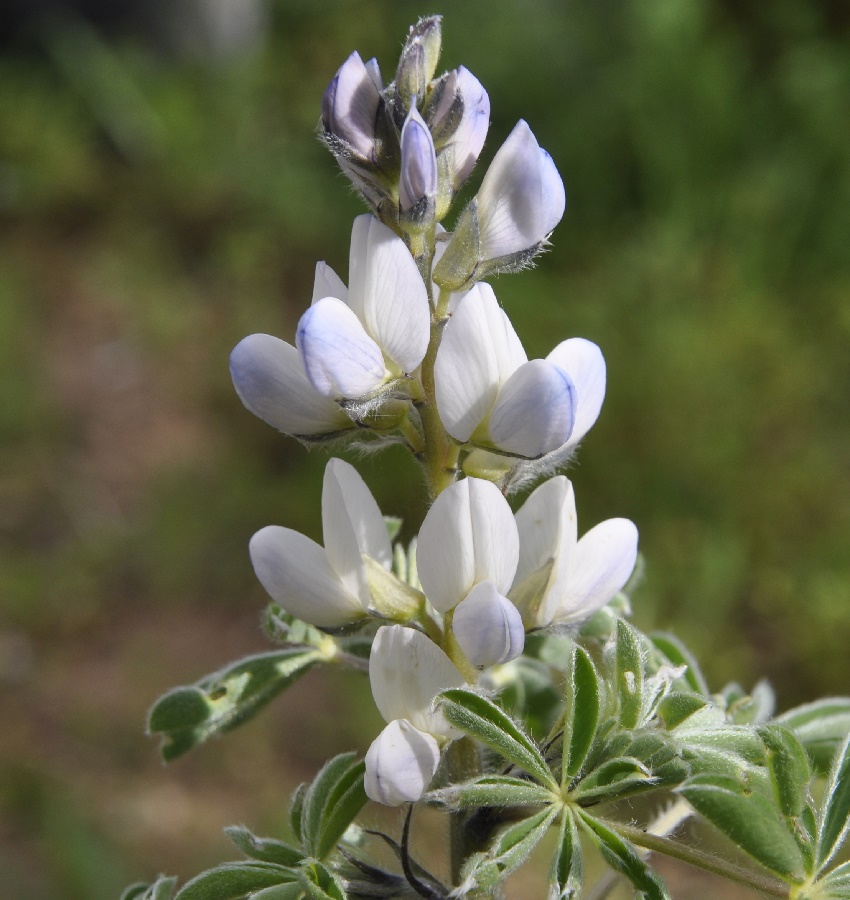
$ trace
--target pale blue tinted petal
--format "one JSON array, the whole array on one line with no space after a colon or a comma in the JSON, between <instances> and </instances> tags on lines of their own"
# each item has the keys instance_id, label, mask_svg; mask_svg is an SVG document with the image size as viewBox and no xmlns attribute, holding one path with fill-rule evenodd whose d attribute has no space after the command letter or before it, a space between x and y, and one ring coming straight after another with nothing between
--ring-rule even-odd
<instances>
[{"instance_id":1,"label":"pale blue tinted petal","mask_svg":"<svg viewBox=\"0 0 850 900\"><path fill-rule=\"evenodd\" d=\"M437 161L431 133L415 106L413 106L402 129L401 136L401 171L399 183L399 206L404 211L410 210L420 201L434 198L437 190Z\"/></svg>"},{"instance_id":2,"label":"pale blue tinted petal","mask_svg":"<svg viewBox=\"0 0 850 900\"><path fill-rule=\"evenodd\" d=\"M364 783L367 796L374 801L390 806L398 806L406 802L414 802L422 796L435 774L440 758L440 749L434 737L415 728L405 719L391 721L370 746L365 758L366 769Z\"/></svg>"},{"instance_id":3,"label":"pale blue tinted petal","mask_svg":"<svg viewBox=\"0 0 850 900\"><path fill-rule=\"evenodd\" d=\"M636 527L629 519L616 518L602 522L586 533L576 545L564 594L555 613L554 621L567 623L585 620L615 597L626 583L634 568L637 556L638 534Z\"/></svg>"},{"instance_id":4,"label":"pale blue tinted petal","mask_svg":"<svg viewBox=\"0 0 850 900\"><path fill-rule=\"evenodd\" d=\"M338 627L363 617L364 611L358 598L346 590L331 566L324 550L316 543L298 532L278 526L267 526L253 535L249 547L251 560L257 577L270 596L288 612L296 617L319 627Z\"/></svg>"},{"instance_id":5,"label":"pale blue tinted petal","mask_svg":"<svg viewBox=\"0 0 850 900\"><path fill-rule=\"evenodd\" d=\"M454 147L454 164L453 187L457 190L468 177L477 160L482 148L488 131L490 115L490 103L488 94L476 77L461 65L456 71L458 90L463 99L463 113L461 122L451 141Z\"/></svg>"},{"instance_id":6,"label":"pale blue tinted petal","mask_svg":"<svg viewBox=\"0 0 850 900\"><path fill-rule=\"evenodd\" d=\"M348 143L365 159L371 158L374 142L375 121L380 95L373 79L374 72L369 70L355 50L340 68L325 92L322 103L322 115L325 126L334 134Z\"/></svg>"},{"instance_id":7,"label":"pale blue tinted petal","mask_svg":"<svg viewBox=\"0 0 850 900\"><path fill-rule=\"evenodd\" d=\"M461 736L461 732L449 725L442 714L432 708L433 698L443 690L464 685L463 676L440 648L420 631L398 625L380 627L372 644L369 667L371 688L376 705L385 720L406 719L417 729L438 737L453 738Z\"/></svg>"},{"instance_id":8,"label":"pale blue tinted petal","mask_svg":"<svg viewBox=\"0 0 850 900\"><path fill-rule=\"evenodd\" d=\"M446 326L435 362L435 384L437 405L441 420L451 436L460 441L467 441L478 426L487 416L496 400L500 385L527 359L515 331L488 284L479 283L464 295Z\"/></svg>"},{"instance_id":9,"label":"pale blue tinted petal","mask_svg":"<svg viewBox=\"0 0 850 900\"><path fill-rule=\"evenodd\" d=\"M360 319L367 332L403 373L411 373L419 366L426 352L430 336L430 306L426 289L412 256L402 240L386 226L371 215L356 218L352 232L349 279L349 305Z\"/></svg>"},{"instance_id":10,"label":"pale blue tinted petal","mask_svg":"<svg viewBox=\"0 0 850 900\"><path fill-rule=\"evenodd\" d=\"M334 297L344 302L348 300L348 290L334 270L323 261L319 261L316 265L311 305L326 297Z\"/></svg>"},{"instance_id":11,"label":"pale blue tinted petal","mask_svg":"<svg viewBox=\"0 0 850 900\"><path fill-rule=\"evenodd\" d=\"M475 667L482 668L508 662L521 654L524 646L524 629L521 615L515 606L497 591L495 585L488 580L476 585L455 609L452 626L456 640L466 656Z\"/></svg>"},{"instance_id":12,"label":"pale blue tinted petal","mask_svg":"<svg viewBox=\"0 0 850 900\"><path fill-rule=\"evenodd\" d=\"M385 367L380 348L366 333L358 319L344 302L328 296L312 305L301 318L296 335L296 343L309 381L319 393L332 398L357 398L367 395L382 383L385 375Z\"/></svg>"},{"instance_id":13,"label":"pale blue tinted petal","mask_svg":"<svg viewBox=\"0 0 850 900\"><path fill-rule=\"evenodd\" d=\"M371 598L353 517L357 512L349 507L339 475L347 464L340 460L330 460L325 469L322 494L322 515L325 552L332 568L348 592L358 598L364 612L369 609ZM363 490L375 504L364 483ZM354 472L355 479L360 477Z\"/></svg>"},{"instance_id":14,"label":"pale blue tinted petal","mask_svg":"<svg viewBox=\"0 0 850 900\"><path fill-rule=\"evenodd\" d=\"M549 153L541 148L541 185L542 195L541 200L542 212L541 217L544 230L547 235L551 232L560 221L565 211L566 199L564 184Z\"/></svg>"},{"instance_id":15,"label":"pale blue tinted petal","mask_svg":"<svg viewBox=\"0 0 850 900\"><path fill-rule=\"evenodd\" d=\"M509 504L493 484L476 478L467 478L452 485L440 494L425 517L417 542L417 564L419 579L431 604L442 613L448 611L464 598L475 583L485 580L493 581L500 592L506 593L513 579L519 552L519 538Z\"/></svg>"},{"instance_id":16,"label":"pale blue tinted petal","mask_svg":"<svg viewBox=\"0 0 850 900\"><path fill-rule=\"evenodd\" d=\"M392 562L392 548L385 522L379 507L367 485L354 467L341 459L334 458L328 462L325 472L325 487L333 485L332 500L326 510L323 492L323 517L325 548L329 547L328 530L333 528L333 519L345 518L350 524L356 539L358 556L365 553L389 569Z\"/></svg>"},{"instance_id":17,"label":"pale blue tinted petal","mask_svg":"<svg viewBox=\"0 0 850 900\"><path fill-rule=\"evenodd\" d=\"M566 442L573 428L576 394L571 379L561 368L543 360L532 360L519 368L501 388L489 420L489 435L494 445L527 458L535 458L556 449Z\"/></svg>"},{"instance_id":18,"label":"pale blue tinted petal","mask_svg":"<svg viewBox=\"0 0 850 900\"><path fill-rule=\"evenodd\" d=\"M552 559L568 557L577 539L576 511L573 488L566 476L560 475L545 481L531 493L515 516L520 539L520 553L514 584L519 583Z\"/></svg>"},{"instance_id":19,"label":"pale blue tinted petal","mask_svg":"<svg viewBox=\"0 0 850 900\"><path fill-rule=\"evenodd\" d=\"M561 343L548 355L547 360L557 365L569 375L576 389L576 412L573 430L567 443L567 447L573 446L581 440L598 418L606 391L606 364L600 348L593 342L580 338L571 338Z\"/></svg>"},{"instance_id":20,"label":"pale blue tinted petal","mask_svg":"<svg viewBox=\"0 0 850 900\"><path fill-rule=\"evenodd\" d=\"M352 427L351 421L335 402L317 392L307 379L300 357L295 347L273 336L255 333L243 339L232 351L230 359L230 371L236 391L245 406L253 413L274 427L288 434L312 436Z\"/></svg>"}]
</instances>

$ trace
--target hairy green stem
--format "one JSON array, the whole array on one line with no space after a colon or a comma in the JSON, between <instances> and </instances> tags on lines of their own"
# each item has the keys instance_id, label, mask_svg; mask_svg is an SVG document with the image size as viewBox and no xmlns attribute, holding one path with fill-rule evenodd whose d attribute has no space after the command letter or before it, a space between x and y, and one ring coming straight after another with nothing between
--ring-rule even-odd
<instances>
[{"instance_id":1,"label":"hairy green stem","mask_svg":"<svg viewBox=\"0 0 850 900\"><path fill-rule=\"evenodd\" d=\"M752 872L697 849L659 835L654 835L643 829L614 821L598 819L631 842L653 852L658 852L725 878L729 880L762 893L767 896L788 899L790 895L790 886L768 875Z\"/></svg>"},{"instance_id":2,"label":"hairy green stem","mask_svg":"<svg viewBox=\"0 0 850 900\"><path fill-rule=\"evenodd\" d=\"M450 783L456 784L474 777L480 772L480 759L478 747L471 738L465 737L451 743L446 752L447 773ZM473 850L470 844L470 835L467 826L469 815L468 811L458 811L450 814L450 857L451 877L453 886L457 886L460 882L463 864Z\"/></svg>"}]
</instances>

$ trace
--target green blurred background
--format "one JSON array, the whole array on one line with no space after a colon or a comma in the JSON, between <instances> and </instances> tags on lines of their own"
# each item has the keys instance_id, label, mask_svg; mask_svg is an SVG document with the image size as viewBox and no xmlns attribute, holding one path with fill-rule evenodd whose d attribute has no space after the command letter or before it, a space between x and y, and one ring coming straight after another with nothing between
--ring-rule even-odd
<instances>
[{"instance_id":1,"label":"green blurred background","mask_svg":"<svg viewBox=\"0 0 850 900\"><path fill-rule=\"evenodd\" d=\"M4 898L113 898L125 882L165 871L186 876L231 855L220 827L238 821L267 832L282 829L289 789L334 751L366 748L379 723L363 681L315 672L250 726L164 770L142 732L146 709L158 694L265 645L257 625L264 598L247 561L246 540L265 523L286 524L318 538L322 453L308 453L245 412L229 385L227 353L243 335L262 330L289 339L310 296L314 263L323 258L345 277L350 222L361 208L314 135L322 91L351 48L378 58L389 78L407 27L421 14L445 13L443 67L466 64L490 92L493 116L484 165L520 116L552 154L567 184L568 212L538 270L498 280L496 290L532 357L544 355L562 338L580 334L601 344L610 368L607 402L574 467L581 531L612 515L637 522L648 574L633 603L639 627L671 629L695 647L713 685L770 678L783 708L821 694L848 693L850 615L850 10L840 0L605 0L471 0L442 9L389 0L223 0L249 14L229 30L204 15L202 0L174 0L129 18L97 31L77 14L25 20L0 10L0 687L0 882ZM361 467L385 512L403 514L414 534L424 510L419 476L402 453L389 452ZM709 888L682 887L676 897L709 897Z\"/></svg>"}]
</instances>

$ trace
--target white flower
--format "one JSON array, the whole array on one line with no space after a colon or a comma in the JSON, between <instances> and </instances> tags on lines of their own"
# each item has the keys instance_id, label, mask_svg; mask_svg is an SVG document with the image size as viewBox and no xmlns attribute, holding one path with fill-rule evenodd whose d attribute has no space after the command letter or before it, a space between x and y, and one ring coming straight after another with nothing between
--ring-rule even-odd
<instances>
[{"instance_id":1,"label":"white flower","mask_svg":"<svg viewBox=\"0 0 850 900\"><path fill-rule=\"evenodd\" d=\"M371 161L375 144L375 125L381 90L375 82L381 78L375 61L365 64L355 50L340 68L324 93L322 103L322 119L325 130L329 136L341 141L363 159Z\"/></svg>"},{"instance_id":2,"label":"white flower","mask_svg":"<svg viewBox=\"0 0 850 900\"><path fill-rule=\"evenodd\" d=\"M479 668L507 663L523 652L525 632L521 614L511 601L502 595L490 581L484 581L475 585L455 609L452 624L452 629L459 646L472 664Z\"/></svg>"},{"instance_id":3,"label":"white flower","mask_svg":"<svg viewBox=\"0 0 850 900\"><path fill-rule=\"evenodd\" d=\"M638 535L635 525L629 520L621 518L609 519L597 525L578 540L574 490L566 476L558 476L545 482L532 493L515 516L520 538L520 556L513 584L508 595L522 610L527 628L538 628L553 624L572 624L584 621L604 606L619 593L633 571L636 560Z\"/></svg>"},{"instance_id":4,"label":"white flower","mask_svg":"<svg viewBox=\"0 0 850 900\"><path fill-rule=\"evenodd\" d=\"M415 106L413 106L402 128L400 141L401 159L401 169L399 183L399 206L402 212L408 212L418 205L432 201L436 195L438 183L437 163L433 140L429 130Z\"/></svg>"},{"instance_id":5,"label":"white flower","mask_svg":"<svg viewBox=\"0 0 850 900\"><path fill-rule=\"evenodd\" d=\"M419 366L426 352L430 335L430 308L426 289L412 256L402 240L374 217L368 214L356 217L352 231L348 291L330 268L324 265L317 272L318 287L332 290L331 294L319 297L314 288L314 302L299 322L296 341L307 377L315 389L324 396L335 399L360 398L379 388L387 379L411 373Z\"/></svg>"},{"instance_id":6,"label":"white flower","mask_svg":"<svg viewBox=\"0 0 850 900\"><path fill-rule=\"evenodd\" d=\"M388 806L396 806L418 800L427 788L439 764L440 752L439 746L433 735L417 730L405 719L391 721L372 744L366 754L365 792L370 799Z\"/></svg>"},{"instance_id":7,"label":"white flower","mask_svg":"<svg viewBox=\"0 0 850 900\"><path fill-rule=\"evenodd\" d=\"M477 478L466 478L449 486L437 498L427 513L420 530L417 545L417 571L423 589L429 601L439 612L448 612L467 596L475 585L485 581L492 582L497 593L506 594L513 580L519 554L519 540L516 524L509 505L494 484Z\"/></svg>"},{"instance_id":8,"label":"white flower","mask_svg":"<svg viewBox=\"0 0 850 900\"><path fill-rule=\"evenodd\" d=\"M496 154L483 180L476 198L482 259L496 259L524 252L536 247L545 240L563 216L566 200L563 183L549 154L540 147L526 122L521 119Z\"/></svg>"},{"instance_id":9,"label":"white flower","mask_svg":"<svg viewBox=\"0 0 850 900\"><path fill-rule=\"evenodd\" d=\"M295 347L275 337L264 334L254 334L243 339L232 351L230 359L231 376L237 393L244 405L257 416L284 433L304 437L311 437L335 432L353 427L353 423L335 402L317 391L307 378L299 353Z\"/></svg>"},{"instance_id":10,"label":"white flower","mask_svg":"<svg viewBox=\"0 0 850 900\"><path fill-rule=\"evenodd\" d=\"M562 342L546 356L547 361L556 365L568 374L576 389L575 421L569 439L556 451L559 456L567 454L576 446L595 423L600 413L606 390L606 364L600 348L594 342L581 338L571 338Z\"/></svg>"},{"instance_id":11,"label":"white flower","mask_svg":"<svg viewBox=\"0 0 850 900\"><path fill-rule=\"evenodd\" d=\"M432 704L436 695L448 688L464 686L463 676L440 648L423 634L411 628L396 625L380 627L373 642L369 666L370 681L375 704L388 725L373 743L366 757L365 789L371 799L390 805L418 799L430 783L439 761L439 747L461 735Z\"/></svg>"},{"instance_id":12,"label":"white flower","mask_svg":"<svg viewBox=\"0 0 850 900\"><path fill-rule=\"evenodd\" d=\"M376 502L365 483L353 467L340 459L331 459L325 470L322 498L324 548L300 533L280 526L266 526L253 536L249 545L251 560L258 578L273 600L294 616L319 627L338 627L368 615L371 600L362 555L370 556L387 569L391 567L392 551L385 523Z\"/></svg>"},{"instance_id":13,"label":"white flower","mask_svg":"<svg viewBox=\"0 0 850 900\"><path fill-rule=\"evenodd\" d=\"M535 458L559 448L570 439L574 427L577 393L570 375L553 359L529 361L507 316L499 306L492 288L480 282L462 298L446 326L435 362L436 401L440 417L448 433L458 441L472 441L527 458Z\"/></svg>"}]
</instances>

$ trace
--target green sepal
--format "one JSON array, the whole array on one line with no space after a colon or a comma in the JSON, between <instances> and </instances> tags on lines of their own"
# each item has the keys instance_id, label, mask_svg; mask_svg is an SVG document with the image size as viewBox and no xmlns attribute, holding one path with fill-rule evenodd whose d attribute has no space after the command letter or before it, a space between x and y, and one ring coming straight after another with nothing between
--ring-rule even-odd
<instances>
[{"instance_id":1,"label":"green sepal","mask_svg":"<svg viewBox=\"0 0 850 900\"><path fill-rule=\"evenodd\" d=\"M683 677L689 687L696 693L708 699L710 695L707 683L695 658L688 648L674 635L662 632L655 632L649 636L654 645L667 659L674 666L684 665L688 667Z\"/></svg>"},{"instance_id":2,"label":"green sepal","mask_svg":"<svg viewBox=\"0 0 850 900\"><path fill-rule=\"evenodd\" d=\"M558 787L538 747L498 706L480 695L462 688L452 688L439 695L441 711L450 723L492 749L554 791L558 792Z\"/></svg>"},{"instance_id":3,"label":"green sepal","mask_svg":"<svg viewBox=\"0 0 850 900\"><path fill-rule=\"evenodd\" d=\"M569 808L565 807L562 814L561 825L558 843L553 860L548 900L575 900L580 897L583 889L583 853L575 817Z\"/></svg>"},{"instance_id":4,"label":"green sepal","mask_svg":"<svg viewBox=\"0 0 850 900\"><path fill-rule=\"evenodd\" d=\"M171 900L177 884L177 878L173 876L159 876L153 884L143 883L137 883L129 886L122 892L120 900Z\"/></svg>"},{"instance_id":5,"label":"green sepal","mask_svg":"<svg viewBox=\"0 0 850 900\"><path fill-rule=\"evenodd\" d=\"M840 849L846 839L850 825L850 734L836 752L829 774L818 818L818 832L815 858L817 871L822 871Z\"/></svg>"},{"instance_id":6,"label":"green sepal","mask_svg":"<svg viewBox=\"0 0 850 900\"><path fill-rule=\"evenodd\" d=\"M394 516L383 515L383 518L387 531L389 539L391 543L396 540L401 530L403 522L402 518Z\"/></svg>"},{"instance_id":7,"label":"green sepal","mask_svg":"<svg viewBox=\"0 0 850 900\"><path fill-rule=\"evenodd\" d=\"M797 817L801 815L806 802L811 774L809 763L805 750L795 735L789 728L779 725L766 725L757 730L766 748L766 758L776 801L782 813L789 817Z\"/></svg>"},{"instance_id":8,"label":"green sepal","mask_svg":"<svg viewBox=\"0 0 850 900\"><path fill-rule=\"evenodd\" d=\"M582 779L572 792L574 798L585 805L611 800L624 794L633 793L655 786L655 780L650 769L637 759L629 757L619 757L605 762Z\"/></svg>"},{"instance_id":9,"label":"green sepal","mask_svg":"<svg viewBox=\"0 0 850 900\"><path fill-rule=\"evenodd\" d=\"M255 860L291 867L299 865L304 857L302 852L279 840L271 838L259 838L243 826L231 826L224 829L226 834L233 844L247 856Z\"/></svg>"},{"instance_id":10,"label":"green sepal","mask_svg":"<svg viewBox=\"0 0 850 900\"><path fill-rule=\"evenodd\" d=\"M540 806L551 805L558 797L550 790L534 782L508 776L490 775L483 775L463 783L453 785L428 793L425 799L453 809L466 809L474 807L495 807Z\"/></svg>"},{"instance_id":11,"label":"green sepal","mask_svg":"<svg viewBox=\"0 0 850 900\"><path fill-rule=\"evenodd\" d=\"M619 720L622 728L633 729L641 723L642 702L644 682L644 655L639 636L633 627L621 619L617 622L616 663L616 687L619 704Z\"/></svg>"},{"instance_id":12,"label":"green sepal","mask_svg":"<svg viewBox=\"0 0 850 900\"><path fill-rule=\"evenodd\" d=\"M240 900L264 889L298 882L298 872L272 864L257 862L241 862L239 863L226 863L195 877L178 892L175 900Z\"/></svg>"},{"instance_id":13,"label":"green sepal","mask_svg":"<svg viewBox=\"0 0 850 900\"><path fill-rule=\"evenodd\" d=\"M303 795L303 804L300 814L300 838L307 855L321 861L335 848L343 834L367 800L363 780L365 765L364 760L358 760L355 753L345 753L335 757L325 764Z\"/></svg>"},{"instance_id":14,"label":"green sepal","mask_svg":"<svg viewBox=\"0 0 850 900\"><path fill-rule=\"evenodd\" d=\"M802 881L804 874L803 858L799 846L788 830L778 810L764 793L749 789L736 779L725 775L696 775L677 789L702 816L736 844L743 851L765 867L791 883Z\"/></svg>"},{"instance_id":15,"label":"green sepal","mask_svg":"<svg viewBox=\"0 0 850 900\"><path fill-rule=\"evenodd\" d=\"M416 618L425 605L425 595L398 577L374 559L364 554L362 558L374 609L380 616L393 622L406 623Z\"/></svg>"},{"instance_id":16,"label":"green sepal","mask_svg":"<svg viewBox=\"0 0 850 900\"><path fill-rule=\"evenodd\" d=\"M246 658L204 678L195 685L175 688L158 699L149 713L147 728L149 733L159 733L163 736L160 751L164 761L171 761L215 735L231 730L253 716L258 710L322 659L322 654L316 650L288 649Z\"/></svg>"},{"instance_id":17,"label":"green sepal","mask_svg":"<svg viewBox=\"0 0 850 900\"><path fill-rule=\"evenodd\" d=\"M600 710L600 688L596 670L588 654L579 645L573 644L570 653L565 686L566 699L562 756L562 783L565 785L580 772L591 749L598 725Z\"/></svg>"},{"instance_id":18,"label":"green sepal","mask_svg":"<svg viewBox=\"0 0 850 900\"><path fill-rule=\"evenodd\" d=\"M821 699L792 709L776 717L775 721L791 728L806 749L816 773L823 776L827 773L837 748L850 732L850 698L839 697Z\"/></svg>"},{"instance_id":19,"label":"green sepal","mask_svg":"<svg viewBox=\"0 0 850 900\"><path fill-rule=\"evenodd\" d=\"M466 893L474 889L491 891L501 884L504 878L522 865L543 837L559 812L557 808L549 808L501 830L491 844L486 852L476 853L467 859L461 874L461 890Z\"/></svg>"},{"instance_id":20,"label":"green sepal","mask_svg":"<svg viewBox=\"0 0 850 900\"><path fill-rule=\"evenodd\" d=\"M606 824L582 811L580 821L584 830L599 849L607 863L616 871L625 877L632 883L639 895L647 900L671 900L671 896L665 884L640 857L632 844L624 839Z\"/></svg>"}]
</instances>

